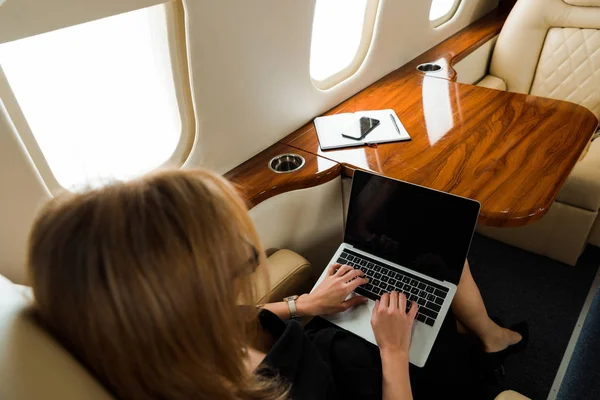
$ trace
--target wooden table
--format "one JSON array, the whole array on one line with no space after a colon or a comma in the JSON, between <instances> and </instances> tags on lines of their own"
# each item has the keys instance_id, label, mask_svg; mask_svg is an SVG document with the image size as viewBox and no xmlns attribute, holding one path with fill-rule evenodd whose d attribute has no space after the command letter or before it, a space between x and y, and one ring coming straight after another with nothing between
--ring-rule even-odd
<instances>
[{"instance_id":1,"label":"wooden table","mask_svg":"<svg viewBox=\"0 0 600 400\"><path fill-rule=\"evenodd\" d=\"M481 88L414 73L413 78L400 83L391 78L367 96L357 95L338 110L344 112L393 108L412 137L411 141L382 144L377 146L325 151L320 150L314 126L288 136L283 143L340 163L348 177L357 168L478 200L481 204L480 223L494 226L521 226L540 218L549 208L565 180L588 143L596 127L596 118L590 111L573 103Z\"/></svg>"},{"instance_id":2,"label":"wooden table","mask_svg":"<svg viewBox=\"0 0 600 400\"><path fill-rule=\"evenodd\" d=\"M282 140L228 173L227 177L240 185L242 194L253 205L275 194L322 183L341 174L351 176L355 169L362 169L478 200L481 204L480 223L491 226L508 227L523 226L542 217L546 213L567 177L584 150L597 126L597 118L586 108L568 102L494 90L455 82L456 74L451 66L499 32L505 17L503 13L493 13L373 84L325 114L393 108L413 139L408 142L389 143L376 146L324 151L320 151L314 125L310 122ZM296 173L277 176L266 168L269 157L295 148L306 158L308 167ZM442 78L426 76L415 69L418 64L435 60L446 67Z\"/></svg>"}]
</instances>

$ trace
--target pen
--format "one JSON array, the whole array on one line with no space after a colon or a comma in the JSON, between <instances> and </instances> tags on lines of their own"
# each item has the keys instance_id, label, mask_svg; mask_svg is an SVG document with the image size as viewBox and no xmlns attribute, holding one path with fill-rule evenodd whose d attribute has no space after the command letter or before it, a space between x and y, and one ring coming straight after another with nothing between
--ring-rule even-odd
<instances>
[{"instance_id":1,"label":"pen","mask_svg":"<svg viewBox=\"0 0 600 400\"><path fill-rule=\"evenodd\" d=\"M392 114L389 114L389 115L396 130L399 135L401 134L401 133L397 124Z\"/></svg>"}]
</instances>

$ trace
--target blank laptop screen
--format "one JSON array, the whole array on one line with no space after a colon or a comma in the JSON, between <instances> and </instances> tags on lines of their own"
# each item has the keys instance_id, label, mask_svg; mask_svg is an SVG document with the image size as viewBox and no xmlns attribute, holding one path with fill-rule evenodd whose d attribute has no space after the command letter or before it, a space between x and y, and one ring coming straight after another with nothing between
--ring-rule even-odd
<instances>
[{"instance_id":1,"label":"blank laptop screen","mask_svg":"<svg viewBox=\"0 0 600 400\"><path fill-rule=\"evenodd\" d=\"M352 186L345 235L345 242L369 253L443 281L458 284L470 245L479 212L480 204L475 201L400 181L361 171L355 171Z\"/></svg>"}]
</instances>

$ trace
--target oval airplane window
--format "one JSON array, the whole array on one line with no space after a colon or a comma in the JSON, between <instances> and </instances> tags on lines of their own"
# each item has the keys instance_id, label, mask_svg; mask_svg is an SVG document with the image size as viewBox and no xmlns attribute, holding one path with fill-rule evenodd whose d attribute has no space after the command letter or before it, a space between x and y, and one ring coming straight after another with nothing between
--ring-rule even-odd
<instances>
[{"instance_id":1,"label":"oval airplane window","mask_svg":"<svg viewBox=\"0 0 600 400\"><path fill-rule=\"evenodd\" d=\"M328 89L354 74L363 62L371 42L375 22L378 0L317 0L314 14L311 45L310 64L310 74L313 81L319 89Z\"/></svg>"},{"instance_id":2,"label":"oval airplane window","mask_svg":"<svg viewBox=\"0 0 600 400\"><path fill-rule=\"evenodd\" d=\"M50 186L34 155L39 152L43 160L39 164L46 166L59 185L70 190L103 184L110 180L131 178L157 167L169 160L179 145L182 134L182 121L176 93L170 54L165 6L158 5L10 42L0 45L0 69L10 87L0 95L14 100L24 123L25 129L16 128L23 138L22 131L28 131L37 145L32 151L22 139L51 190L58 188Z\"/></svg>"},{"instance_id":3,"label":"oval airplane window","mask_svg":"<svg viewBox=\"0 0 600 400\"><path fill-rule=\"evenodd\" d=\"M457 10L461 0L432 0L429 17L429 19L434 27L439 26L448 21L453 17Z\"/></svg>"}]
</instances>

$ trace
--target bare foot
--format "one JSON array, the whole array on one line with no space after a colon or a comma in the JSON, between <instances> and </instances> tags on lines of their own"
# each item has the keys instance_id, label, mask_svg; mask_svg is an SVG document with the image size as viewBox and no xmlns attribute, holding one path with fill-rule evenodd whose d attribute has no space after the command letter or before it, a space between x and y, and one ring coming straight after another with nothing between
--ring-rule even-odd
<instances>
[{"instance_id":1,"label":"bare foot","mask_svg":"<svg viewBox=\"0 0 600 400\"><path fill-rule=\"evenodd\" d=\"M507 348L508 346L516 344L522 340L522 336L518 333L502 327L498 327L495 331L493 336L491 336L483 342L484 348L484 352L490 353L494 352L498 352L503 350Z\"/></svg>"}]
</instances>

